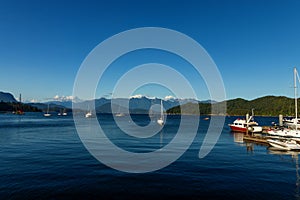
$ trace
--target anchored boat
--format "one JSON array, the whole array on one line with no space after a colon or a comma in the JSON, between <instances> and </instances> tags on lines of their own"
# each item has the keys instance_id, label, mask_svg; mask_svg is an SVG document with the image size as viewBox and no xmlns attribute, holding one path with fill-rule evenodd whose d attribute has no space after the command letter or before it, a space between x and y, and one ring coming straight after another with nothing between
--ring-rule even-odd
<instances>
[{"instance_id":1,"label":"anchored boat","mask_svg":"<svg viewBox=\"0 0 300 200\"><path fill-rule=\"evenodd\" d=\"M164 121L163 108L162 101L161 99L160 108L161 106L160 115L161 115L159 119L157 121L158 124L162 126L163 124L164 126Z\"/></svg>"},{"instance_id":2,"label":"anchored boat","mask_svg":"<svg viewBox=\"0 0 300 200\"><path fill-rule=\"evenodd\" d=\"M252 116L248 117L249 116L247 113L246 119L239 119L239 118L235 120L232 124L228 124L230 127L232 131L237 132L242 132L246 133L247 132L251 132L255 133L262 132L262 127L258 125L258 123L253 120L253 108L252 111Z\"/></svg>"}]
</instances>

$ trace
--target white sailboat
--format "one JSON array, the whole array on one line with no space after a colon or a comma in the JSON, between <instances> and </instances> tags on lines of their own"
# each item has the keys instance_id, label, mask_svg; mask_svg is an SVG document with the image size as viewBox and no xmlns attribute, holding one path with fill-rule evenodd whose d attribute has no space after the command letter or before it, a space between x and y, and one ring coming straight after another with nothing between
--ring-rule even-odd
<instances>
[{"instance_id":1,"label":"white sailboat","mask_svg":"<svg viewBox=\"0 0 300 200\"><path fill-rule=\"evenodd\" d=\"M51 115L49 112L49 105L48 103L47 112L48 113L44 113L45 118L46 117L50 117Z\"/></svg>"},{"instance_id":2,"label":"white sailboat","mask_svg":"<svg viewBox=\"0 0 300 200\"><path fill-rule=\"evenodd\" d=\"M123 113L116 113L115 116L118 117L122 117L126 115Z\"/></svg>"},{"instance_id":3,"label":"white sailboat","mask_svg":"<svg viewBox=\"0 0 300 200\"><path fill-rule=\"evenodd\" d=\"M66 111L66 109L62 109L64 110L60 109L60 113L59 111L58 116L67 116L68 115Z\"/></svg>"},{"instance_id":4,"label":"white sailboat","mask_svg":"<svg viewBox=\"0 0 300 200\"><path fill-rule=\"evenodd\" d=\"M63 116L67 116L68 115L66 111L66 110L65 108L62 114Z\"/></svg>"},{"instance_id":5,"label":"white sailboat","mask_svg":"<svg viewBox=\"0 0 300 200\"><path fill-rule=\"evenodd\" d=\"M92 117L92 113L90 109L89 110L89 105L88 107L88 111L85 115L86 118L91 118Z\"/></svg>"},{"instance_id":6,"label":"white sailboat","mask_svg":"<svg viewBox=\"0 0 300 200\"><path fill-rule=\"evenodd\" d=\"M157 121L158 124L162 126L163 124L164 126L164 119L163 110L162 99L160 104L161 106L160 112L161 116L160 117Z\"/></svg>"},{"instance_id":7,"label":"white sailboat","mask_svg":"<svg viewBox=\"0 0 300 200\"><path fill-rule=\"evenodd\" d=\"M297 109L297 78L299 81L299 76L296 67L294 69L294 86L295 104L295 117L292 121L294 124L288 128L274 129L268 131L268 134L277 136L290 137L300 138L300 130L298 130L298 126L299 126L297 122L298 122Z\"/></svg>"},{"instance_id":8,"label":"white sailboat","mask_svg":"<svg viewBox=\"0 0 300 200\"><path fill-rule=\"evenodd\" d=\"M121 112L121 106L122 105L118 104L118 112L114 115L117 117L121 117L125 116L125 114Z\"/></svg>"},{"instance_id":9,"label":"white sailboat","mask_svg":"<svg viewBox=\"0 0 300 200\"><path fill-rule=\"evenodd\" d=\"M87 118L91 118L92 117L92 113L90 111L86 113L85 116Z\"/></svg>"}]
</instances>

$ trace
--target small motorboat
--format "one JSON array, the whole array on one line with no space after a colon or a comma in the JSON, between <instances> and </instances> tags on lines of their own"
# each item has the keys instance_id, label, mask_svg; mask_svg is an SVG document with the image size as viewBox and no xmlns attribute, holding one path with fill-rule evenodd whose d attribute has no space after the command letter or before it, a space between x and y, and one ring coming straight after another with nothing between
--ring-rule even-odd
<instances>
[{"instance_id":1,"label":"small motorboat","mask_svg":"<svg viewBox=\"0 0 300 200\"><path fill-rule=\"evenodd\" d=\"M254 121L253 117L254 115L253 108L252 111L252 116L248 117L249 116L248 113L246 119L239 119L239 118L235 120L232 124L228 124L230 127L232 131L237 132L242 132L246 133L249 132L257 133L262 132L262 127L257 125L259 124L258 123Z\"/></svg>"}]
</instances>

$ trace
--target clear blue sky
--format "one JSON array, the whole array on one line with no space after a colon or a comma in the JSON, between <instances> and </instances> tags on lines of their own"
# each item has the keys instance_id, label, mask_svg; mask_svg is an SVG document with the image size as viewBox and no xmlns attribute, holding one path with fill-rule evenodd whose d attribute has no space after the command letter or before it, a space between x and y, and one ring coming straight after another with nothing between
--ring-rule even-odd
<instances>
[{"instance_id":1,"label":"clear blue sky","mask_svg":"<svg viewBox=\"0 0 300 200\"><path fill-rule=\"evenodd\" d=\"M248 99L252 99L267 95L276 95L293 96L292 86L293 82L293 66L298 67L300 72L300 1L296 0L283 1L271 0L242 0L238 1L226 0L188 1L68 1L21 1L1 0L0 5L0 91L6 91L11 92L17 97L20 92L26 100L34 99L43 100L57 95L62 96L72 95L73 83L77 72L83 60L92 49L102 41L115 34L129 29L148 26L163 27L179 31L193 38L203 46L214 60L220 71L223 78L228 99L240 97ZM168 93L157 93L149 87L145 87L145 94L160 96L166 95ZM108 91L99 92L98 97L105 95ZM209 98L204 91L203 99ZM190 73L191 79L196 79L196 77ZM116 74L121 73L115 70ZM143 58L139 62L144 62ZM188 77L190 72L186 72Z\"/></svg>"}]
</instances>

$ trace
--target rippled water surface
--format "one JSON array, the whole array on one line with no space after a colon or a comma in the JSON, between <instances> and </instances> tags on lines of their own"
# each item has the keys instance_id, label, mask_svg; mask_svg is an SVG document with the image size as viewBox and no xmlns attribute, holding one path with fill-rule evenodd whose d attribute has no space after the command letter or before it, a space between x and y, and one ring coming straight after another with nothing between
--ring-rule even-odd
<instances>
[{"instance_id":1,"label":"rippled water surface","mask_svg":"<svg viewBox=\"0 0 300 200\"><path fill-rule=\"evenodd\" d=\"M27 113L23 116L0 114L0 199L14 198L27 199L93 198L98 199L151 199L158 198L213 199L299 199L298 160L298 154L290 152L281 152L270 150L265 146L235 142L239 135L231 133L227 125L233 121L236 117L227 117L222 134L213 150L204 159L199 159L198 154L210 120L201 120L197 135L191 147L176 161L167 167L157 171L143 174L133 174L121 172L110 168L102 164L87 151L78 136L71 116L53 116L47 119L40 113ZM168 144L175 137L180 121L180 116L169 116L165 127L158 134L145 140L132 138L125 134L116 126L111 115L102 115L98 118L107 136L119 147L134 152L149 152L154 151ZM132 118L138 124L145 124L152 123L147 116L137 115ZM269 118L257 117L256 119L262 124L268 125L277 118ZM87 120L86 127L90 128Z\"/></svg>"}]
</instances>

